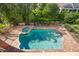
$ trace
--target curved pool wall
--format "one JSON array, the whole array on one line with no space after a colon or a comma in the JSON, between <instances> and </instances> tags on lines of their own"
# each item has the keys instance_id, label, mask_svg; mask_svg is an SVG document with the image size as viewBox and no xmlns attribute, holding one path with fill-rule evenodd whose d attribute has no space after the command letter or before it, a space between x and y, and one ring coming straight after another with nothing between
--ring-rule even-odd
<instances>
[{"instance_id":1,"label":"curved pool wall","mask_svg":"<svg viewBox=\"0 0 79 59\"><path fill-rule=\"evenodd\" d=\"M60 33L59 31L52 29L33 29L30 33L26 34L20 34L19 38L20 46L19 45L20 49L33 49L38 50L51 49L62 49L63 47L63 37ZM27 28L24 28L23 31L24 33L26 29L27 32ZM28 28L28 30L29 30L29 29Z\"/></svg>"}]
</instances>

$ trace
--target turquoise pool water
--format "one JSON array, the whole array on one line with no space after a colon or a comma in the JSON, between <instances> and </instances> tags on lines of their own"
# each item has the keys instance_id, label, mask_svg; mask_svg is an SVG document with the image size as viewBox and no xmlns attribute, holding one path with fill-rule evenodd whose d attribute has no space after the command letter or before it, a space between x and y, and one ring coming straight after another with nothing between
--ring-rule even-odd
<instances>
[{"instance_id":1,"label":"turquoise pool water","mask_svg":"<svg viewBox=\"0 0 79 59\"><path fill-rule=\"evenodd\" d=\"M47 30L41 29L33 29L30 33L26 34L20 34L19 39L20 43L20 47L19 45L20 49L38 49L36 50L45 49L59 49L63 48L63 38L61 34L57 31L52 29L45 29ZM26 32L30 29L25 28L24 27L23 32Z\"/></svg>"}]
</instances>

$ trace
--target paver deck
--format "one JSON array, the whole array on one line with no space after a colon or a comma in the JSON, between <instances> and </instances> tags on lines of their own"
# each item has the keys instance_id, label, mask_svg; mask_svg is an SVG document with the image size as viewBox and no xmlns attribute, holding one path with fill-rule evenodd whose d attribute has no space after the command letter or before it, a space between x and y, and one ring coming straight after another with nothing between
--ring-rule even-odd
<instances>
[{"instance_id":1,"label":"paver deck","mask_svg":"<svg viewBox=\"0 0 79 59\"><path fill-rule=\"evenodd\" d=\"M44 27L46 26L43 26L39 27L34 27L38 29L38 28L42 29L40 28L44 29L48 29L48 28L57 30L61 32L63 36L64 40L63 45L64 49L63 47L62 51L67 52L74 52L79 51L79 43L76 42L67 30L66 28L59 26L52 26ZM14 47L19 48L20 43L19 40L18 35L19 37L19 35L22 31L22 29L26 26L18 26L11 32L9 33L12 34L17 34L17 36L11 37L12 40L9 39L5 40L3 36L2 39L3 40L7 43ZM59 49L58 51L60 51ZM29 25L29 27L30 27L30 26Z\"/></svg>"}]
</instances>

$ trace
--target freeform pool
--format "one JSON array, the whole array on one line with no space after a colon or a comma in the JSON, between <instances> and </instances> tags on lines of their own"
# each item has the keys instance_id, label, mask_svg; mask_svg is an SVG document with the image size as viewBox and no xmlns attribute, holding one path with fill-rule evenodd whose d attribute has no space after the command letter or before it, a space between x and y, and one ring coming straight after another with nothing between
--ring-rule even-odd
<instances>
[{"instance_id":1,"label":"freeform pool","mask_svg":"<svg viewBox=\"0 0 79 59\"><path fill-rule=\"evenodd\" d=\"M56 30L50 29L33 29L30 33L26 34L20 34L19 39L20 43L20 47L19 45L20 49L34 49L37 50L35 49L40 50L43 49L41 50L48 49L59 49L63 48L63 38L61 34ZM25 28L24 27L23 32L27 32L27 28Z\"/></svg>"}]
</instances>

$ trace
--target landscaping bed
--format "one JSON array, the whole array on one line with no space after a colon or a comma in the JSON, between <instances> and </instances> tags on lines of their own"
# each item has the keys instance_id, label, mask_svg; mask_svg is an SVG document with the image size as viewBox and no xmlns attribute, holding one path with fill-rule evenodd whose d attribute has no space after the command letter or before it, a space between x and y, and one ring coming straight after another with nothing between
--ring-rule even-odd
<instances>
[{"instance_id":1,"label":"landscaping bed","mask_svg":"<svg viewBox=\"0 0 79 59\"><path fill-rule=\"evenodd\" d=\"M11 31L11 27L12 28L9 24L0 24L0 34L2 34L6 33L6 34Z\"/></svg>"},{"instance_id":2,"label":"landscaping bed","mask_svg":"<svg viewBox=\"0 0 79 59\"><path fill-rule=\"evenodd\" d=\"M79 43L79 25L77 24L73 25L75 24L71 25L73 24L65 24L65 26L70 33L77 42Z\"/></svg>"}]
</instances>

